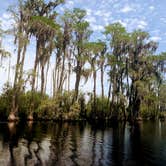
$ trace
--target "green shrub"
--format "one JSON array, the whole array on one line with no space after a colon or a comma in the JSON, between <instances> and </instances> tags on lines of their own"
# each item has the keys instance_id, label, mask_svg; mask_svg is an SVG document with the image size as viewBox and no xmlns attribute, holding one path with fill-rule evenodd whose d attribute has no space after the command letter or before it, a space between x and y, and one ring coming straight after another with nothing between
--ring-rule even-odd
<instances>
[{"instance_id":1,"label":"green shrub","mask_svg":"<svg viewBox=\"0 0 166 166\"><path fill-rule=\"evenodd\" d=\"M72 103L72 101L74 93L72 92L65 92L62 94L58 95L54 98L48 98L44 100L41 101L41 103L38 108L35 112L37 115L39 119L43 119L64 120L72 120L79 119L80 113L80 104L77 102Z\"/></svg>"},{"instance_id":2,"label":"green shrub","mask_svg":"<svg viewBox=\"0 0 166 166\"><path fill-rule=\"evenodd\" d=\"M101 119L106 118L108 116L109 112L109 106L108 99L106 97L102 98L103 97L97 97L96 100L96 110L94 110L94 103L93 105L94 101L92 98L88 101L86 108L87 110L87 117L89 118L93 117L94 111L96 115L96 118Z\"/></svg>"},{"instance_id":3,"label":"green shrub","mask_svg":"<svg viewBox=\"0 0 166 166\"><path fill-rule=\"evenodd\" d=\"M2 93L0 97L0 120L7 120L7 118L9 114L11 109L11 106L12 102L11 104L13 92L13 89L12 88L8 83L4 85Z\"/></svg>"}]
</instances>

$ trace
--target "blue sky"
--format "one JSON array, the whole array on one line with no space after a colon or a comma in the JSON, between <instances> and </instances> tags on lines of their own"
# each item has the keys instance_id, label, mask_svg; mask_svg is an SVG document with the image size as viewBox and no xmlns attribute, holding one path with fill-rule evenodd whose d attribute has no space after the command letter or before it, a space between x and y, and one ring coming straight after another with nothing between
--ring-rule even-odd
<instances>
[{"instance_id":1,"label":"blue sky","mask_svg":"<svg viewBox=\"0 0 166 166\"><path fill-rule=\"evenodd\" d=\"M71 8L75 7L79 7L84 9L87 10L87 20L90 21L92 29L94 30L94 37L99 36L99 32L102 31L104 26L110 23L117 22L117 21L121 23L130 31L137 28L147 31L150 33L152 39L159 42L159 47L158 52L166 51L165 47L166 41L166 0L66 0L66 5L61 7L60 10L64 10L64 8L70 9ZM1 3L0 12L0 19L6 29L9 25L9 21L7 19L7 14L6 9L7 9L9 5L16 4L18 0L6 0Z\"/></svg>"},{"instance_id":2,"label":"blue sky","mask_svg":"<svg viewBox=\"0 0 166 166\"><path fill-rule=\"evenodd\" d=\"M67 8L78 7L82 8L87 10L87 20L90 21L92 29L95 31L94 35L103 30L105 25L110 24L108 23L118 22L122 23L129 31L131 31L138 28L149 32L151 36L151 40L152 39L159 42L159 47L158 52L166 51L165 44L166 46L166 0L67 0Z\"/></svg>"},{"instance_id":3,"label":"blue sky","mask_svg":"<svg viewBox=\"0 0 166 166\"><path fill-rule=\"evenodd\" d=\"M94 32L93 37L98 39L102 37L102 34L100 32L104 30L104 26L108 25L108 24L116 22L120 22L124 26L126 27L128 31L131 31L138 28L149 32L152 40L159 42L159 47L157 53L166 51L166 9L166 0L66 0L66 4L58 8L62 13L64 9L69 9L77 7L87 10L87 15L86 20L90 22L91 27ZM2 28L7 29L11 26L12 22L9 13L5 10L11 5L17 3L17 0L5 0L1 2L0 11L0 20ZM31 57L30 59L26 59L25 65L25 69L29 69L32 68L33 64L35 50L36 49L32 46L28 48L28 53ZM4 41L4 45L9 51L13 52L14 47L13 46L13 38L6 38ZM4 73L8 68L4 66L5 67L0 69L4 71L0 73L1 82L0 80L0 86L5 82ZM16 60L16 56L13 56L11 61L14 66ZM87 84L87 88L92 89L92 85ZM6 62L7 67L8 62ZM104 84L107 85L107 83Z\"/></svg>"}]
</instances>

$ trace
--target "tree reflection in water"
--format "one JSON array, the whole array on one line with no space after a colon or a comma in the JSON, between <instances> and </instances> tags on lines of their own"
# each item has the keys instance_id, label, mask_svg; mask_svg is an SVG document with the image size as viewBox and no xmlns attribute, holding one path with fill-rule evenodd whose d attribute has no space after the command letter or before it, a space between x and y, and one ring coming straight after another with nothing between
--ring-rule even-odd
<instances>
[{"instance_id":1,"label":"tree reflection in water","mask_svg":"<svg viewBox=\"0 0 166 166\"><path fill-rule=\"evenodd\" d=\"M84 122L76 123L29 123L25 124L19 123L18 124L12 123L0 123L0 165L7 166L56 166L84 165L88 166L107 165L127 166L134 165L165 165L166 161L166 155L165 151L166 147L166 133L165 135L166 127L165 122L155 123L149 123L137 124L132 127L128 124L119 123L115 125L109 124L96 124L90 125Z\"/></svg>"}]
</instances>

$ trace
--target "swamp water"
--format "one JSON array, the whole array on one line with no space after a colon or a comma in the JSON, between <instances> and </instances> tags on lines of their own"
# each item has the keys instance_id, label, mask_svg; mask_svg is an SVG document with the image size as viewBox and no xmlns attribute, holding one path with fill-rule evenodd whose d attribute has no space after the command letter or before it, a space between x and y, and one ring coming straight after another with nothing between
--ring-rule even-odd
<instances>
[{"instance_id":1,"label":"swamp water","mask_svg":"<svg viewBox=\"0 0 166 166\"><path fill-rule=\"evenodd\" d=\"M154 122L148 121L146 122L141 122L134 126L130 126L127 122L126 124L120 123L112 125L113 124L101 124L99 125L95 124L91 125L85 122L70 122L59 123L55 122L53 123L49 122L21 124L21 123L16 124L12 123L0 123L0 166L66 166L130 166L166 166L166 122L159 122L161 121Z\"/></svg>"}]
</instances>

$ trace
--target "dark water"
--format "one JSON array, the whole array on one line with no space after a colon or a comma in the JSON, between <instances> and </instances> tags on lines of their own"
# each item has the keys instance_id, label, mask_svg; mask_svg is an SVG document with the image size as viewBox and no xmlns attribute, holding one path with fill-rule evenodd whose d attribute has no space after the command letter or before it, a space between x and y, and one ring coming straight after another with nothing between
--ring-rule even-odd
<instances>
[{"instance_id":1,"label":"dark water","mask_svg":"<svg viewBox=\"0 0 166 166\"><path fill-rule=\"evenodd\" d=\"M68 166L103 166L141 166L166 166L166 122L142 122L132 127L128 124L124 124L120 123L115 125L108 124L90 125L87 123L80 123L44 123L22 124L13 125L15 124L0 123L0 166L11 166L9 165L22 166L26 165L29 166Z\"/></svg>"}]
</instances>

